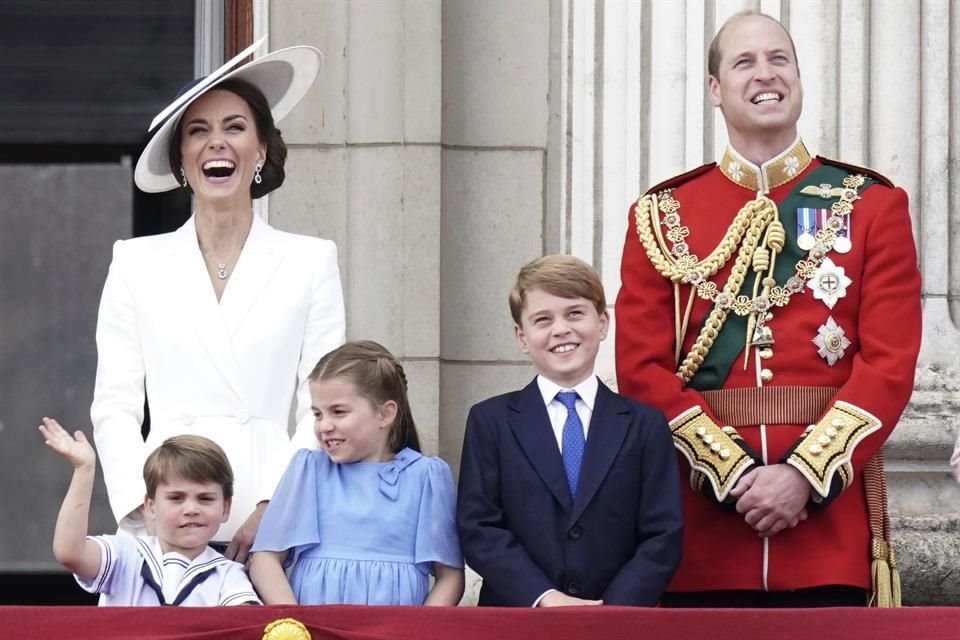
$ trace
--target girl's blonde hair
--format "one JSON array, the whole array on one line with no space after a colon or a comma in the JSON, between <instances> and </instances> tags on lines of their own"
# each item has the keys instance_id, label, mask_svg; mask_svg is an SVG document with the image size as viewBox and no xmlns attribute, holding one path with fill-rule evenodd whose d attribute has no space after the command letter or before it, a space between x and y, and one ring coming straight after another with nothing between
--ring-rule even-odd
<instances>
[{"instance_id":1,"label":"girl's blonde hair","mask_svg":"<svg viewBox=\"0 0 960 640\"><path fill-rule=\"evenodd\" d=\"M317 364L309 376L311 382L344 378L350 381L356 388L359 394L378 405L393 400L397 406L397 415L390 429L388 443L394 454L407 447L420 452L420 443L408 399L408 384L402 365L387 349L375 341L365 340L349 342L326 354Z\"/></svg>"}]
</instances>

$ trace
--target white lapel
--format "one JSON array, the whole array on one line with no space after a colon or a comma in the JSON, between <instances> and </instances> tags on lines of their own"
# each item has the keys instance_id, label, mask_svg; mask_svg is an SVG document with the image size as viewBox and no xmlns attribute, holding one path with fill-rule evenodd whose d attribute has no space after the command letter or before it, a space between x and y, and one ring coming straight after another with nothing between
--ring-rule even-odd
<instances>
[{"instance_id":1,"label":"white lapel","mask_svg":"<svg viewBox=\"0 0 960 640\"><path fill-rule=\"evenodd\" d=\"M181 296L180 304L175 306L191 316L200 342L229 387L242 399L246 394L239 377L239 365L236 359L221 305L217 300L198 244L194 216L175 232L173 246L174 260L172 261L175 281L179 284L177 294Z\"/></svg>"},{"instance_id":2,"label":"white lapel","mask_svg":"<svg viewBox=\"0 0 960 640\"><path fill-rule=\"evenodd\" d=\"M262 221L258 215L254 214L251 228L238 261L220 301L220 307L227 334L231 338L236 336L246 315L261 297L262 292L273 276L282 259L280 235L271 227Z\"/></svg>"}]
</instances>

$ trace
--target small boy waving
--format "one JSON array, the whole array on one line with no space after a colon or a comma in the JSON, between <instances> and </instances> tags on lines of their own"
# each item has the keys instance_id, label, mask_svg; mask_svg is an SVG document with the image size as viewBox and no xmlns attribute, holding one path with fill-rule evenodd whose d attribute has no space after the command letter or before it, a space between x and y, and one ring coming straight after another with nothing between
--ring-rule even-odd
<instances>
[{"instance_id":1,"label":"small boy waving","mask_svg":"<svg viewBox=\"0 0 960 640\"><path fill-rule=\"evenodd\" d=\"M75 469L59 514L54 535L53 552L58 561L74 574L79 584L89 592L103 594L101 604L137 606L166 605L202 606L260 604L258 599L241 565L224 557L207 545L229 516L233 484L233 474L223 450L211 440L198 436L179 436L168 439L149 456L144 466L144 478L147 488L144 504L145 514L156 530L156 536L137 538L123 531L115 535L87 536L89 513L96 468L96 454L80 430L72 436L53 419L45 418L39 429L48 447L69 461Z\"/></svg>"}]
</instances>

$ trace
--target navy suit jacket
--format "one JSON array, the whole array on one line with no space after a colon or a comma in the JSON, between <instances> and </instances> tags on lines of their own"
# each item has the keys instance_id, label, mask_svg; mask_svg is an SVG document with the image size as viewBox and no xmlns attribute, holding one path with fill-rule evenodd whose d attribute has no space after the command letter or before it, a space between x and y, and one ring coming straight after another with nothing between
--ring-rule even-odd
<instances>
[{"instance_id":1,"label":"navy suit jacket","mask_svg":"<svg viewBox=\"0 0 960 640\"><path fill-rule=\"evenodd\" d=\"M529 606L548 589L556 589L579 598L600 599L611 605L654 605L664 591L680 560L682 521L677 460L667 422L660 412L614 393L600 382L588 432L576 499L571 498L559 448L536 379L521 390L488 399L472 407L467 420L461 463L457 516L461 544L467 563L484 578L478 604L496 606Z\"/></svg>"}]
</instances>

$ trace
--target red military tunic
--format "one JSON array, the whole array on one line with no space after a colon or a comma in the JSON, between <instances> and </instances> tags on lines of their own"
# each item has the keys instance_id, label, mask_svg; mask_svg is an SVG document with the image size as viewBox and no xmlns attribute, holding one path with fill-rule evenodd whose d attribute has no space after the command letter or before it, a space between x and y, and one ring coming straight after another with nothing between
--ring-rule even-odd
<instances>
[{"instance_id":1,"label":"red military tunic","mask_svg":"<svg viewBox=\"0 0 960 640\"><path fill-rule=\"evenodd\" d=\"M622 286L616 304L616 366L620 393L662 409L671 423L683 471L692 479L683 487L685 526L681 565L667 591L749 590L790 590L834 583L870 588L870 535L862 469L889 436L910 397L920 339L920 279L905 192L869 171L810 157L800 141L760 168L728 149L720 165L709 165L669 181L648 192L679 205L645 217L641 199L631 210L622 263ZM780 306L771 305L766 325L775 343L750 349L744 367L747 332L739 331L739 351L728 370L712 381L684 383L677 375L676 339L692 286L682 278L676 288L651 259L675 250L678 240L700 259L711 255L724 238L739 211L765 188L771 201L779 203L826 163L844 174L864 174L875 182L855 197L838 198L842 184L822 185L819 197L825 210L842 198L851 205L847 225L849 246L831 244L813 264L833 263L833 267L797 269L802 285L786 297L784 280L777 279ZM792 464L811 482L813 500L808 519L767 539L760 538L736 511L717 504L751 467L780 462ZM716 301L695 295L678 360L684 363ZM736 249L710 280L722 291L738 255ZM660 236L661 254L640 242L643 228ZM804 216L779 206L779 218L786 227ZM790 241L797 255L809 255L797 248L799 228ZM688 231L667 235L671 225ZM793 273L794 261L779 255ZM680 216L663 224L671 210ZM755 457L740 450L737 437ZM746 285L739 293L754 298Z\"/></svg>"}]
</instances>

